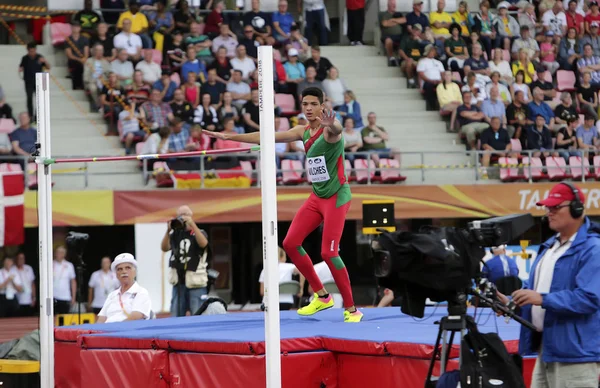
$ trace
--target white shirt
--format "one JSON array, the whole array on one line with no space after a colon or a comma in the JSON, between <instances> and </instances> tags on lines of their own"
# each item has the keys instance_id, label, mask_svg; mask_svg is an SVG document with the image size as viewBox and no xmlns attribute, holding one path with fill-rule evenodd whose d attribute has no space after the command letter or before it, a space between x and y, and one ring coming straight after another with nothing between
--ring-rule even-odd
<instances>
[{"instance_id":1,"label":"white shirt","mask_svg":"<svg viewBox=\"0 0 600 388\"><path fill-rule=\"evenodd\" d=\"M72 301L71 286L71 280L76 278L74 266L71 262L64 260L60 263L54 259L53 264L53 287L54 299L62 301Z\"/></svg>"},{"instance_id":2,"label":"white shirt","mask_svg":"<svg viewBox=\"0 0 600 388\"><path fill-rule=\"evenodd\" d=\"M417 67L417 72L423 72L426 78L435 81L442 81L442 74L445 70L443 65L440 61L433 58L423 58L419 60Z\"/></svg>"},{"instance_id":3,"label":"white shirt","mask_svg":"<svg viewBox=\"0 0 600 388\"><path fill-rule=\"evenodd\" d=\"M96 270L92 275L89 281L88 286L94 290L92 303L90 307L97 308L101 308L103 307L108 295L113 291L119 287L119 283L113 271L104 272L103 270Z\"/></svg>"},{"instance_id":4,"label":"white shirt","mask_svg":"<svg viewBox=\"0 0 600 388\"><path fill-rule=\"evenodd\" d=\"M326 262L322 261L322 262L315 264L314 267L316 273L322 284L334 282L334 279L330 270ZM340 293L331 293L334 300L334 307L339 308L343 307L343 299Z\"/></svg>"},{"instance_id":5,"label":"white shirt","mask_svg":"<svg viewBox=\"0 0 600 388\"><path fill-rule=\"evenodd\" d=\"M325 8L325 5L323 0L304 0L304 7L305 11L309 12L312 11L317 11Z\"/></svg>"},{"instance_id":6,"label":"white shirt","mask_svg":"<svg viewBox=\"0 0 600 388\"><path fill-rule=\"evenodd\" d=\"M152 62L149 63L145 60L140 62L136 65L135 69L141 71L143 74L143 81L148 83L153 84L159 79L160 79L162 75L162 71L160 66L156 63Z\"/></svg>"},{"instance_id":7,"label":"white shirt","mask_svg":"<svg viewBox=\"0 0 600 388\"><path fill-rule=\"evenodd\" d=\"M3 268L0 271L0 284L5 282L9 277L12 277L14 282L16 286L22 286L21 280L19 278L12 270L7 270ZM0 289L0 294L4 294L7 300L14 300L15 296L17 295L17 291L12 282L8 282L5 288Z\"/></svg>"},{"instance_id":8,"label":"white shirt","mask_svg":"<svg viewBox=\"0 0 600 388\"><path fill-rule=\"evenodd\" d=\"M543 14L542 22L544 26L549 27L550 30L554 32L555 35L562 35L563 33L562 28L567 26L566 14L562 11L555 15L553 11L554 10L550 9Z\"/></svg>"},{"instance_id":9,"label":"white shirt","mask_svg":"<svg viewBox=\"0 0 600 388\"><path fill-rule=\"evenodd\" d=\"M251 74L256 70L256 66L253 60L246 56L243 60L236 57L230 60L230 63L233 69L238 70L242 72L242 79L248 79Z\"/></svg>"},{"instance_id":10,"label":"white shirt","mask_svg":"<svg viewBox=\"0 0 600 388\"><path fill-rule=\"evenodd\" d=\"M534 281L533 290L539 293L549 293L553 278L554 268L557 261L570 247L576 236L576 233L568 241L561 245L558 238L553 246L545 252L543 256L538 263L535 269L536 272ZM532 306L532 324L540 331L542 331L545 317L545 310L540 306Z\"/></svg>"},{"instance_id":11,"label":"white shirt","mask_svg":"<svg viewBox=\"0 0 600 388\"><path fill-rule=\"evenodd\" d=\"M139 50L142 46L142 41L139 35L131 33L128 34L124 32L122 32L114 36L113 40L113 44L115 48L120 49L125 49L129 55L133 55L137 54Z\"/></svg>"},{"instance_id":12,"label":"white shirt","mask_svg":"<svg viewBox=\"0 0 600 388\"><path fill-rule=\"evenodd\" d=\"M236 49L238 45L238 40L230 36L224 37L220 35L213 39L212 47L212 51L216 54L219 48L223 45L227 50L227 58L231 58L235 57L236 53Z\"/></svg>"},{"instance_id":13,"label":"white shirt","mask_svg":"<svg viewBox=\"0 0 600 388\"><path fill-rule=\"evenodd\" d=\"M289 263L279 263L278 270L279 268L279 283L284 282L292 281L292 276L296 268L293 264ZM294 302L293 295L289 294L283 294L279 293L279 303L288 303L293 304ZM260 274L259 279L259 283L264 283L265 270L263 269ZM263 303L266 303L266 297L263 297Z\"/></svg>"},{"instance_id":14,"label":"white shirt","mask_svg":"<svg viewBox=\"0 0 600 388\"><path fill-rule=\"evenodd\" d=\"M31 266L24 264L23 268L19 269L16 265L11 268L11 272L15 274L15 278L18 278L23 288L22 292L18 293L17 296L19 300L19 305L31 305L32 301L32 290L33 284L35 280L35 275L33 270Z\"/></svg>"},{"instance_id":15,"label":"white shirt","mask_svg":"<svg viewBox=\"0 0 600 388\"><path fill-rule=\"evenodd\" d=\"M105 303L98 315L107 317L106 323L125 321L132 312L141 312L146 320L150 317L151 309L151 300L148 291L136 282L123 294L121 294L121 287L113 291L108 295Z\"/></svg>"}]
</instances>

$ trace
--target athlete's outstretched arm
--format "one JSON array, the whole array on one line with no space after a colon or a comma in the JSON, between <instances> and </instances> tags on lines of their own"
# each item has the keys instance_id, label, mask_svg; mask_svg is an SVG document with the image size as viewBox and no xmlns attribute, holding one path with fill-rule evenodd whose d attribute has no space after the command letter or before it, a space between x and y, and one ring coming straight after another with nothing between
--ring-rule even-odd
<instances>
[{"instance_id":1,"label":"athlete's outstretched arm","mask_svg":"<svg viewBox=\"0 0 600 388\"><path fill-rule=\"evenodd\" d=\"M340 122L336 120L336 113L332 110L323 110L321 117L317 117L323 127L325 127L328 132L333 136L337 136L341 134L343 130L343 128Z\"/></svg>"},{"instance_id":2,"label":"athlete's outstretched arm","mask_svg":"<svg viewBox=\"0 0 600 388\"><path fill-rule=\"evenodd\" d=\"M260 132L256 132L247 134L227 134L220 132L215 132L204 130L202 132L210 137L225 140L229 140L254 144L260 144ZM275 132L275 142L281 143L285 143L302 140L302 135L304 130L304 126L297 126L285 132Z\"/></svg>"}]
</instances>

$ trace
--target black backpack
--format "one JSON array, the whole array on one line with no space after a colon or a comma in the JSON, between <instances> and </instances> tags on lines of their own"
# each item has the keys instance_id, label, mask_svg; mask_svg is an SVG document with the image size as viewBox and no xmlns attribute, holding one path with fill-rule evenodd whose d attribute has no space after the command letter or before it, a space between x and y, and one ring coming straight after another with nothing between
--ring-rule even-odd
<instances>
[{"instance_id":1,"label":"black backpack","mask_svg":"<svg viewBox=\"0 0 600 388\"><path fill-rule=\"evenodd\" d=\"M501 338L495 333L480 333L473 322L467 322L468 333L464 337L461 343L461 349L462 363L460 368L461 382L461 388L526 388L522 375L522 372L517 364L517 361L508 352Z\"/></svg>"}]
</instances>

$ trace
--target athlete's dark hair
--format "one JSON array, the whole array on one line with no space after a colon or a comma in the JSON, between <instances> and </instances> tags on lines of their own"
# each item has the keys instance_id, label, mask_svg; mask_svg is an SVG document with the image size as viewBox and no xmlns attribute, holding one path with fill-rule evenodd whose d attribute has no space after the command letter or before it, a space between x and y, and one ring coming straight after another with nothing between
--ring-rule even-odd
<instances>
[{"instance_id":1,"label":"athlete's dark hair","mask_svg":"<svg viewBox=\"0 0 600 388\"><path fill-rule=\"evenodd\" d=\"M302 93L302 99L307 96L313 96L318 98L320 104L322 104L324 100L324 95L322 90L316 87L309 87L305 89L304 89Z\"/></svg>"}]
</instances>

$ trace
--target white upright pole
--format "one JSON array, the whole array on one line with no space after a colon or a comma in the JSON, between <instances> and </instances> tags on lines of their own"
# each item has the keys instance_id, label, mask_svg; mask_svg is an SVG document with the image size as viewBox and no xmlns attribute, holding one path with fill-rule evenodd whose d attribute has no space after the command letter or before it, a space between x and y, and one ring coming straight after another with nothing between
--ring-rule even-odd
<instances>
[{"instance_id":1,"label":"white upright pole","mask_svg":"<svg viewBox=\"0 0 600 388\"><path fill-rule=\"evenodd\" d=\"M279 291L277 209L275 147L274 102L273 67L273 54L271 46L260 46L258 50L258 56L260 128L260 155L262 208L263 248L263 267L266 275L265 286L265 331L266 353L266 378L267 388L281 388L281 383Z\"/></svg>"},{"instance_id":2,"label":"white upright pole","mask_svg":"<svg viewBox=\"0 0 600 388\"><path fill-rule=\"evenodd\" d=\"M39 238L40 282L39 298L40 310L40 347L41 353L40 366L41 388L54 388L54 357L53 286L52 245L53 240L52 227L52 199L51 176L51 165L44 165L44 160L51 157L49 78L49 73L36 73L36 103L38 121L37 136L40 147L37 159L38 197Z\"/></svg>"}]
</instances>

